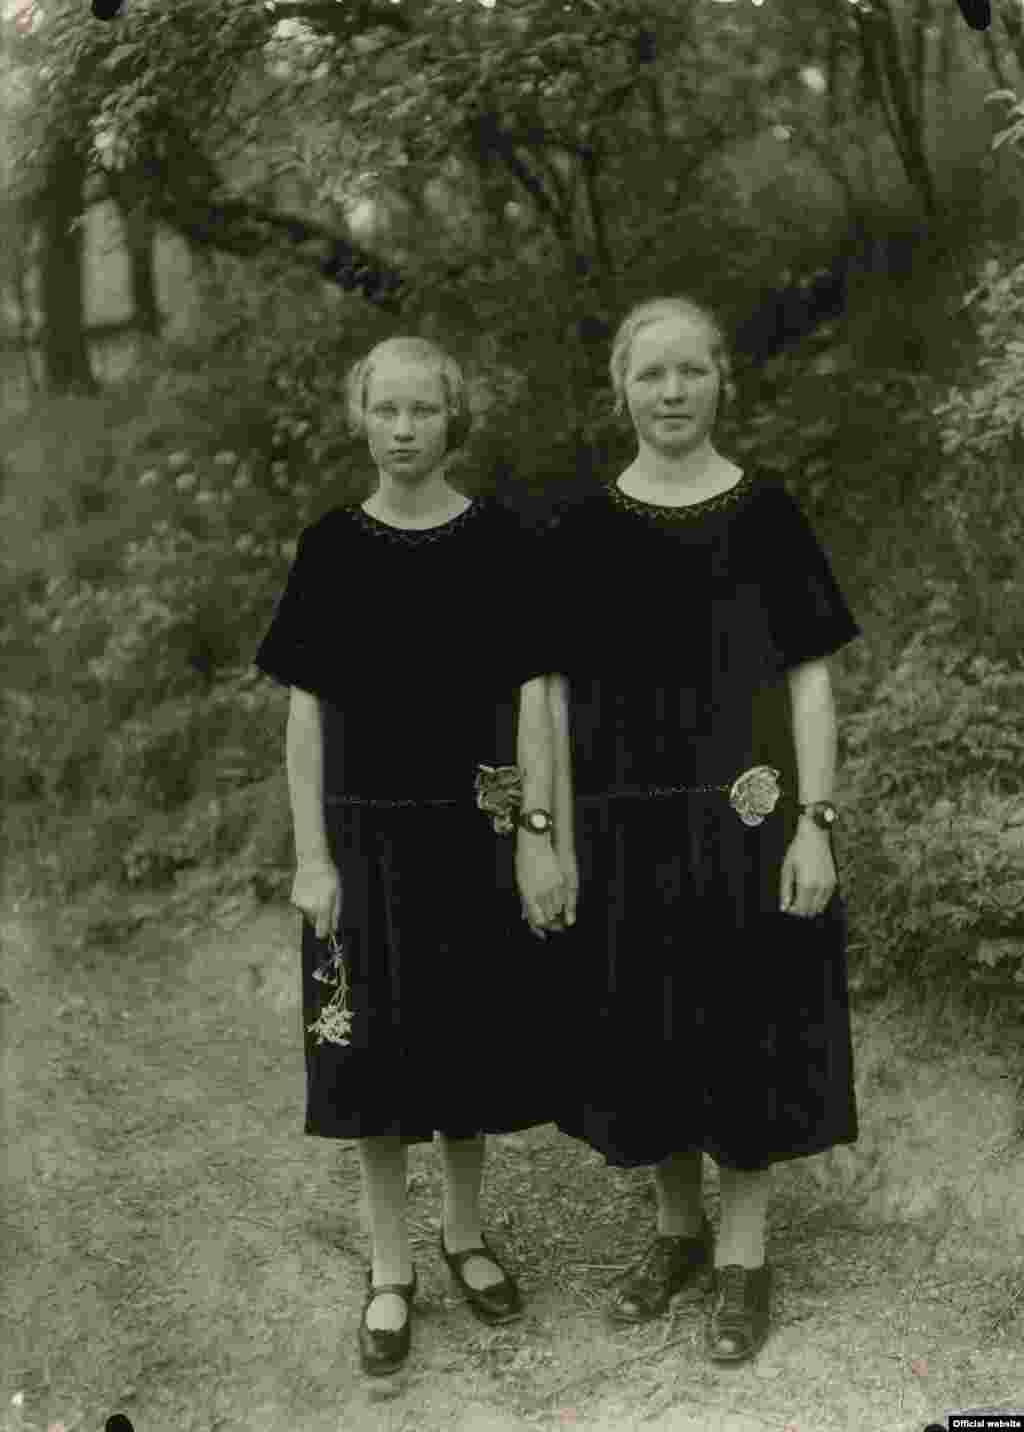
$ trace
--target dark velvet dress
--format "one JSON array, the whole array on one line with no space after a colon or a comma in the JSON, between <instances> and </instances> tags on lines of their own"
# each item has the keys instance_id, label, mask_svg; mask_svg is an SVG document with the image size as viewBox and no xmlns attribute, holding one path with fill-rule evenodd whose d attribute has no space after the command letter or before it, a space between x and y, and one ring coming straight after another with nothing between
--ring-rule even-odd
<instances>
[{"instance_id":1,"label":"dark velvet dress","mask_svg":"<svg viewBox=\"0 0 1024 1432\"><path fill-rule=\"evenodd\" d=\"M514 515L493 501L478 498L462 515L425 531L401 530L368 515L357 505L335 508L303 532L285 591L256 657L256 666L279 682L315 693L321 701L324 742L324 792L329 846L342 878L341 940L345 949L353 1018L349 1047L317 1042L309 1031L330 991L312 975L327 953L308 920L303 922L302 967L307 1084L306 1133L341 1138L396 1134L406 1142L429 1141L436 1129L455 1137L523 1128L553 1119L550 1084L543 1066L523 1063L522 987L538 951L521 918L514 877L514 837L496 834L489 818L476 808L473 785L477 764L515 765L519 686L546 671L542 635L528 605L533 586L515 575L536 570L534 542Z\"/></svg>"},{"instance_id":2,"label":"dark velvet dress","mask_svg":"<svg viewBox=\"0 0 1024 1432\"><path fill-rule=\"evenodd\" d=\"M839 889L822 915L812 920L779 912L781 866L797 823L797 779L785 671L798 663L826 656L860 634L809 525L781 484L748 472L732 490L694 506L675 508L635 501L611 483L566 512L550 535L551 562L566 577L569 627L562 667L569 679L581 892L577 926L561 939L566 975L579 992L559 1126L622 1166L655 1164L671 1153L699 1147L724 1165L751 1170L857 1139L847 983L845 907ZM785 796L759 826L745 826L721 790L651 796L651 788L723 786L760 763L777 768Z\"/></svg>"}]
</instances>

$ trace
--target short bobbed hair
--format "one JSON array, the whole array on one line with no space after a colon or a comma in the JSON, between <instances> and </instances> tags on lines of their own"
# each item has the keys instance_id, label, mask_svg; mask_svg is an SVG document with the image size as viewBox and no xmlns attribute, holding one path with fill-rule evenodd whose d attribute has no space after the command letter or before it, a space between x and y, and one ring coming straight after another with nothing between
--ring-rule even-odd
<instances>
[{"instance_id":1,"label":"short bobbed hair","mask_svg":"<svg viewBox=\"0 0 1024 1432\"><path fill-rule=\"evenodd\" d=\"M703 325L709 333L711 354L718 368L721 384L719 404L721 409L722 400L731 400L735 393L732 377L732 366L728 343L723 326L712 310L690 298L679 296L652 299L633 308L619 326L613 341L610 363L610 373L614 396L614 414L623 417L626 411L625 385L633 344L638 333L650 325L668 319L682 319Z\"/></svg>"},{"instance_id":2,"label":"short bobbed hair","mask_svg":"<svg viewBox=\"0 0 1024 1432\"><path fill-rule=\"evenodd\" d=\"M353 365L345 379L349 427L355 437L366 436L365 412L370 379L377 363L383 358L396 358L427 367L439 376L447 409L447 449L451 451L463 445L469 433L472 421L465 378L459 365L451 355L429 340L419 337L395 337L377 344L368 354Z\"/></svg>"}]
</instances>

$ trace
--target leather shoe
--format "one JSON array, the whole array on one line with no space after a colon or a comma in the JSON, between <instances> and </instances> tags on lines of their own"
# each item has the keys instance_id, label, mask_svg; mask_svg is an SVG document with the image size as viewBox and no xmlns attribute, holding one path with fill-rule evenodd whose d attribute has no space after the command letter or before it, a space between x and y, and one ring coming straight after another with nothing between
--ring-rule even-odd
<instances>
[{"instance_id":1,"label":"leather shoe","mask_svg":"<svg viewBox=\"0 0 1024 1432\"><path fill-rule=\"evenodd\" d=\"M373 1285L372 1270L367 1269L367 1294L363 1307L358 1334L359 1350L363 1371L372 1376L388 1375L397 1371L408 1356L411 1346L412 1301L416 1294L417 1280L415 1269L410 1283L392 1283ZM407 1315L403 1326L397 1330L374 1329L367 1326L366 1316L370 1306L376 1297L385 1293L398 1294L406 1303Z\"/></svg>"},{"instance_id":2,"label":"leather shoe","mask_svg":"<svg viewBox=\"0 0 1024 1432\"><path fill-rule=\"evenodd\" d=\"M517 1285L504 1268L483 1237L479 1246L453 1254L446 1251L443 1227L440 1236L441 1253L456 1283L466 1298L475 1314L482 1320L492 1325L507 1322L519 1317L522 1312L521 1298ZM473 1257L485 1258L496 1266L502 1274L502 1281L482 1289L473 1288L465 1279L463 1271L466 1262Z\"/></svg>"},{"instance_id":3,"label":"leather shoe","mask_svg":"<svg viewBox=\"0 0 1024 1432\"><path fill-rule=\"evenodd\" d=\"M608 1314L613 1322L623 1325L641 1323L660 1316L667 1310L671 1298L693 1279L710 1260L714 1236L705 1216L700 1234L692 1236L658 1235L635 1268L621 1280L613 1295Z\"/></svg>"},{"instance_id":4,"label":"leather shoe","mask_svg":"<svg viewBox=\"0 0 1024 1432\"><path fill-rule=\"evenodd\" d=\"M747 1269L736 1264L714 1269L710 1312L708 1316L706 1334L708 1355L713 1361L721 1363L738 1363L752 1358L761 1347L767 1335L769 1325L772 1277L770 1267L766 1264L756 1269Z\"/></svg>"}]
</instances>

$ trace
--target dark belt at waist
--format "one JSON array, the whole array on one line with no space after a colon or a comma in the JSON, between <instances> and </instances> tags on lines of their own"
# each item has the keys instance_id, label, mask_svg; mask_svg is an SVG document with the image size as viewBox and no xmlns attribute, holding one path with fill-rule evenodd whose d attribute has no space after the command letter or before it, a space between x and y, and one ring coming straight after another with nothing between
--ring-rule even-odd
<instances>
[{"instance_id":1,"label":"dark belt at waist","mask_svg":"<svg viewBox=\"0 0 1024 1432\"><path fill-rule=\"evenodd\" d=\"M428 808L437 807L451 807L469 804L472 798L468 800L464 797L426 798L385 798L366 797L348 794L336 794L323 797L326 806L354 806L386 809L422 807Z\"/></svg>"},{"instance_id":2,"label":"dark belt at waist","mask_svg":"<svg viewBox=\"0 0 1024 1432\"><path fill-rule=\"evenodd\" d=\"M732 782L715 785L685 786L656 786L612 787L602 792L580 794L576 798L580 804L593 804L608 800L625 799L656 799L703 793L728 793L732 788Z\"/></svg>"},{"instance_id":3,"label":"dark belt at waist","mask_svg":"<svg viewBox=\"0 0 1024 1432\"><path fill-rule=\"evenodd\" d=\"M700 793L729 792L732 783L716 785L662 787L658 786L614 787L602 792L582 794L575 798L582 803L593 803L611 799L654 799ZM411 807L452 807L472 803L473 797L401 798L367 797L351 794L334 794L325 796L325 805L362 806L387 809Z\"/></svg>"}]
</instances>

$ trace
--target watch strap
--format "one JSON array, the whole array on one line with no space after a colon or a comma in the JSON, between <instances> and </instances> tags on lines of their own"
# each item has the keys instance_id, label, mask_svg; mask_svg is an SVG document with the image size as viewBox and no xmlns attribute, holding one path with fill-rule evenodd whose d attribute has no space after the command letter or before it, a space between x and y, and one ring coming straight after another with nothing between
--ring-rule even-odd
<instances>
[{"instance_id":1,"label":"watch strap","mask_svg":"<svg viewBox=\"0 0 1024 1432\"><path fill-rule=\"evenodd\" d=\"M823 829L829 829L838 821L838 812L833 802L826 800L819 800L810 802L798 803L798 810L800 814L809 814L816 824Z\"/></svg>"}]
</instances>

